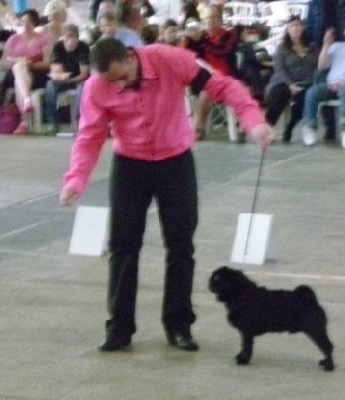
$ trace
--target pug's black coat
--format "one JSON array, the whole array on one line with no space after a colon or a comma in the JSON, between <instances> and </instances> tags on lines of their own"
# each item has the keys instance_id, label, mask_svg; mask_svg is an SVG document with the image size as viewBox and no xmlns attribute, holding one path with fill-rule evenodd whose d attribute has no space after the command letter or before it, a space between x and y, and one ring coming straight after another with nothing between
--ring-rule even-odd
<instances>
[{"instance_id":1,"label":"pug's black coat","mask_svg":"<svg viewBox=\"0 0 345 400\"><path fill-rule=\"evenodd\" d=\"M287 332L292 333L303 332L314 342L325 356L318 364L326 371L331 371L335 368L332 356L333 345L330 341L327 332L327 319L325 311L319 304L313 290L308 286L303 285L296 287L293 291L283 290L269 290L264 287L260 287L254 282L247 278L241 271L224 267L220 267L212 273L209 282L209 290L215 294L218 301L225 303L228 313L228 320L230 324L237 328L241 335L242 347L240 352L236 357L237 363L244 365L249 363L253 353L254 337L270 332Z\"/></svg>"}]
</instances>

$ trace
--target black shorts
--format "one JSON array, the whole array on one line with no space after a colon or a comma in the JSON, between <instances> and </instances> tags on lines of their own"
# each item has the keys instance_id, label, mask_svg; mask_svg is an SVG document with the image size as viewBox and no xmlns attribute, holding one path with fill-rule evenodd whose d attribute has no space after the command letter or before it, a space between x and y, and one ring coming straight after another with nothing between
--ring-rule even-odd
<instances>
[{"instance_id":1,"label":"black shorts","mask_svg":"<svg viewBox=\"0 0 345 400\"><path fill-rule=\"evenodd\" d=\"M31 74L33 78L33 80L31 89L34 90L40 88L45 88L46 84L49 79L48 75L48 72L39 71L35 70L36 71L30 71ZM3 88L4 92L8 89L14 87L14 83L15 81L12 69L11 69L6 72L3 82Z\"/></svg>"}]
</instances>

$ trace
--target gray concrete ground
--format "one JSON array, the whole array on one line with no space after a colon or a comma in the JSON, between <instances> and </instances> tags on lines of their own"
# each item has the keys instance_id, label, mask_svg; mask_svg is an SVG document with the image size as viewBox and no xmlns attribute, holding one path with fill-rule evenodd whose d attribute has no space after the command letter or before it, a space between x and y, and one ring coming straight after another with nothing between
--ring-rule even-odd
<instances>
[{"instance_id":1,"label":"gray concrete ground","mask_svg":"<svg viewBox=\"0 0 345 400\"><path fill-rule=\"evenodd\" d=\"M155 207L150 210L141 262L137 320L138 330L130 350L114 354L100 354L96 347L104 336L107 259L67 255L76 208L61 208L57 202L62 176L67 167L71 140L39 137L22 138L0 135L0 400L159 400L270 399L338 400L344 398L343 387L345 358L344 297L345 274L343 268L345 228L344 201L344 149L319 145L312 149L304 149L298 135L291 146L275 145L266 155L257 212L274 215L272 238L276 241L279 253L276 262L268 262L263 266L244 266L245 271L260 284L275 288L292 288L301 283L313 285L329 317L329 332L335 347L336 370L329 374L317 369L317 362L321 357L317 348L303 335L266 335L257 339L252 364L247 367L237 367L233 358L240 346L238 333L226 323L225 310L207 290L207 281L212 271L220 265L228 264L236 230L238 213L251 211L260 155L254 145L237 146L222 139L198 143L195 148L199 179L200 221L196 237L196 269L194 301L198 319L194 327L194 335L201 345L200 351L194 354L185 354L167 346L160 322L164 257ZM79 205L107 206L107 180L111 148L107 143L89 188ZM76 1L72 4L83 19L87 14L87 1Z\"/></svg>"},{"instance_id":2,"label":"gray concrete ground","mask_svg":"<svg viewBox=\"0 0 345 400\"><path fill-rule=\"evenodd\" d=\"M338 400L343 398L345 361L344 295L345 277L343 264L345 229L344 198L344 149L320 145L310 150L303 147L298 136L290 146L275 145L266 154L257 211L274 215L272 237L276 241L279 252L277 260L261 266L242 266L258 283L274 288L292 288L301 283L313 285L329 317L329 334L335 345L336 370L328 374L318 369L317 363L321 356L317 348L303 335L273 334L257 338L252 364L246 367L238 367L233 359L240 346L238 333L227 324L224 309L207 289L208 278L214 269L229 262L239 212L250 212L259 163L260 153L253 144L239 145L229 143L225 140L213 140L197 143L194 149L198 168L200 203L200 222L196 237L196 269L194 301L198 319L192 330L201 347L199 352L190 355L167 346L160 322L164 257L155 206L150 211L141 261L137 319L138 330L130 350L112 354L99 354L96 346L104 337L107 260L106 255L99 258L67 255L76 208L61 208L57 202L62 176L67 167L72 140L38 137L16 137L2 135L0 142L0 400L108 400L251 399L317 399ZM78 205L107 206L107 180L111 150L107 142L88 190Z\"/></svg>"}]
</instances>

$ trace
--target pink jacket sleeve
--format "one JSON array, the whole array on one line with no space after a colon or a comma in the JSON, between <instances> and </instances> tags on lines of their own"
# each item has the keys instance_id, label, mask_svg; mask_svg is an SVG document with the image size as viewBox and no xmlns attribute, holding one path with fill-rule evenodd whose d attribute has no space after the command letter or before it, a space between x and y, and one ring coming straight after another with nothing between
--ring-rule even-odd
<instances>
[{"instance_id":1,"label":"pink jacket sleeve","mask_svg":"<svg viewBox=\"0 0 345 400\"><path fill-rule=\"evenodd\" d=\"M257 101L253 99L247 87L240 81L228 76L224 76L216 72L214 72L206 84L205 89L211 99L233 108L240 121L241 125L248 131L249 131L259 124L266 122L265 117Z\"/></svg>"},{"instance_id":2,"label":"pink jacket sleeve","mask_svg":"<svg viewBox=\"0 0 345 400\"><path fill-rule=\"evenodd\" d=\"M96 77L91 77L84 84L81 102L81 114L78 131L78 135L72 147L69 171L63 176L63 182L64 186L72 188L81 194L87 187L90 175L98 160L101 149L108 135L108 120L103 109L99 107L95 99L95 91L99 90Z\"/></svg>"}]
</instances>

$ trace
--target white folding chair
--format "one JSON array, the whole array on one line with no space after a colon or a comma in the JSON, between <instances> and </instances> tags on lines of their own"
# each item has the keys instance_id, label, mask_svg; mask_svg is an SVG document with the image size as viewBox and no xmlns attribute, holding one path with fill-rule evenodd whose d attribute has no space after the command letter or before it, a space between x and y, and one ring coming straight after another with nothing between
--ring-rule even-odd
<instances>
[{"instance_id":1,"label":"white folding chair","mask_svg":"<svg viewBox=\"0 0 345 400\"><path fill-rule=\"evenodd\" d=\"M280 0L278 1L273 1L268 3L263 7L262 16L261 20L269 27L279 27L285 24L288 19L290 15L289 10L289 0Z\"/></svg>"},{"instance_id":2,"label":"white folding chair","mask_svg":"<svg viewBox=\"0 0 345 400\"><path fill-rule=\"evenodd\" d=\"M305 20L307 17L309 6L308 4L293 3L288 5L288 9L290 16L295 15L300 17L302 19L300 20Z\"/></svg>"},{"instance_id":3,"label":"white folding chair","mask_svg":"<svg viewBox=\"0 0 345 400\"><path fill-rule=\"evenodd\" d=\"M257 47L261 48L265 48L270 56L273 56L277 48L282 41L284 34L284 32L280 32L276 34L271 36L267 39L263 41L257 43Z\"/></svg>"},{"instance_id":4,"label":"white folding chair","mask_svg":"<svg viewBox=\"0 0 345 400\"><path fill-rule=\"evenodd\" d=\"M251 3L236 1L232 1L225 4L224 7L224 22L229 23L235 25L241 23L246 25L250 25L255 22L258 17L258 11L256 3Z\"/></svg>"},{"instance_id":5,"label":"white folding chair","mask_svg":"<svg viewBox=\"0 0 345 400\"><path fill-rule=\"evenodd\" d=\"M34 110L31 117L30 126L30 131L34 133L39 134L44 133L44 99L45 89L38 89L31 92L31 96L34 107ZM70 89L59 93L58 98L58 107L66 105L70 105L71 125L73 130L75 127L75 121L72 120L75 116L75 109L76 89Z\"/></svg>"},{"instance_id":6,"label":"white folding chair","mask_svg":"<svg viewBox=\"0 0 345 400\"><path fill-rule=\"evenodd\" d=\"M31 92L31 97L34 108L33 112L30 116L30 131L37 134L42 133L43 129L43 115L44 105L43 103L44 99L43 97L46 89L42 88L41 89L37 89Z\"/></svg>"},{"instance_id":7,"label":"white folding chair","mask_svg":"<svg viewBox=\"0 0 345 400\"><path fill-rule=\"evenodd\" d=\"M212 107L208 116L206 127L206 137L211 136L220 127L226 129L230 142L234 142L238 139L237 126L237 119L233 110L231 107L226 107L218 103L212 103Z\"/></svg>"},{"instance_id":8,"label":"white folding chair","mask_svg":"<svg viewBox=\"0 0 345 400\"><path fill-rule=\"evenodd\" d=\"M206 137L211 134L216 126L224 125L226 127L230 141L234 141L238 139L237 130L237 120L234 112L231 107L226 107L218 103L213 102L206 124ZM201 59L197 59L197 63L211 72L214 70L208 63ZM188 113L189 108L187 108Z\"/></svg>"}]
</instances>

